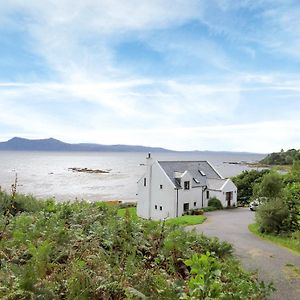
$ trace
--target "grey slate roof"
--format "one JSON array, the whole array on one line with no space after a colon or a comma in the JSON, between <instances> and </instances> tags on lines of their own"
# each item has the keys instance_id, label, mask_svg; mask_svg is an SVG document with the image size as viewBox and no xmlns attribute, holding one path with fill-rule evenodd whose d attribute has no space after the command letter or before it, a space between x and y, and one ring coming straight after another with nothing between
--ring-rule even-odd
<instances>
[{"instance_id":1,"label":"grey slate roof","mask_svg":"<svg viewBox=\"0 0 300 300\"><path fill-rule=\"evenodd\" d=\"M183 173L187 171L195 178L197 182L193 181L192 183L192 187L203 186L207 186L207 179L223 179L213 168L207 161L158 161L158 162L167 175L177 188L181 188L177 181L174 177L174 172L178 172ZM204 176L199 172L201 171L206 175Z\"/></svg>"},{"instance_id":2,"label":"grey slate roof","mask_svg":"<svg viewBox=\"0 0 300 300\"><path fill-rule=\"evenodd\" d=\"M222 187L227 180L228 179L207 179L207 185L208 189L215 190L221 190Z\"/></svg>"}]
</instances>

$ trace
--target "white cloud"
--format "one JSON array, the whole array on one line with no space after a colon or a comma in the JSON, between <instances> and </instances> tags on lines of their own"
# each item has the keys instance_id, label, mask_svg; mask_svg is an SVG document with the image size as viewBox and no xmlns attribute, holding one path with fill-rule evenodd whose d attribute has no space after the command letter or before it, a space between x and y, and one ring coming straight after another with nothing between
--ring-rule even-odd
<instances>
[{"instance_id":1,"label":"white cloud","mask_svg":"<svg viewBox=\"0 0 300 300\"><path fill-rule=\"evenodd\" d=\"M262 43L266 48L287 53L292 50L295 57L300 53L298 13L285 9L281 16L278 8L263 15L268 32L249 30L249 35L244 34L248 24L231 22L232 12L245 5L255 7L252 1L216 1L217 10L211 10L209 2L192 0L142 1L138 0L120 1L109 0L97 1L92 0L78 1L65 0L31 1L12 0L0 3L0 27L10 26L28 36L31 47L29 51L42 58L50 72L50 81L30 82L26 74L18 77L24 81L0 83L0 124L17 128L14 132L31 137L41 137L52 136L73 142L88 141L92 142L138 144L161 146L177 149L196 149L235 150L266 152L285 147L296 147L295 142L299 140L299 121L287 120L243 124L237 115L241 100L246 93L259 90L286 91L299 95L300 74L242 72L234 69L233 62L222 47L208 38L200 38L188 44L178 36L163 39L157 38L148 39L152 30L168 28L196 20L205 24L210 28L212 35L224 35L230 40L238 40L253 57L257 55L249 47L248 42ZM205 75L186 77L168 76L159 80L150 76L140 76L127 69L121 68L114 60L113 46L128 33L142 40L160 53L172 52L191 61L198 59L219 70L221 74L205 80ZM84 113L73 108L76 103L87 107ZM269 37L272 25L279 33ZM20 19L7 17L20 14ZM175 57L166 55L170 62ZM269 99L256 99L255 103ZM63 110L64 117L58 114ZM48 111L47 106L54 109ZM263 5L261 1L256 5Z\"/></svg>"}]
</instances>

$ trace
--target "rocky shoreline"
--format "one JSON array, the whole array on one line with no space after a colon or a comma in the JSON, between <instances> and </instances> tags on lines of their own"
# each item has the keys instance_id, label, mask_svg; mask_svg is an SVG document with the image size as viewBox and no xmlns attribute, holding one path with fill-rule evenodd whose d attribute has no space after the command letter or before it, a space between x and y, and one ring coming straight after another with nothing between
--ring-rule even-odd
<instances>
[{"instance_id":1,"label":"rocky shoreline","mask_svg":"<svg viewBox=\"0 0 300 300\"><path fill-rule=\"evenodd\" d=\"M96 174L108 174L111 170L92 169L87 168L83 168L71 167L73 168L69 168L67 169L73 172L87 173Z\"/></svg>"}]
</instances>

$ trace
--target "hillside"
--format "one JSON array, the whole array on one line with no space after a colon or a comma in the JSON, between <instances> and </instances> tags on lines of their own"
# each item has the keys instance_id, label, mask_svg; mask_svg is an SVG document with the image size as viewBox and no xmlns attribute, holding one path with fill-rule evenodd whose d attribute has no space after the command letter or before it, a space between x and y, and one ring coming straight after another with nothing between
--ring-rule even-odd
<instances>
[{"instance_id":1,"label":"hillside","mask_svg":"<svg viewBox=\"0 0 300 300\"><path fill-rule=\"evenodd\" d=\"M300 150L292 149L290 149L290 150L278 152L276 152L269 154L263 159L259 162L263 164L274 165L292 165L294 160L300 160Z\"/></svg>"},{"instance_id":2,"label":"hillside","mask_svg":"<svg viewBox=\"0 0 300 300\"><path fill-rule=\"evenodd\" d=\"M168 152L172 151L167 149L156 147L150 147L131 145L120 145L122 144L114 145L106 145L100 144L86 143L72 144L63 142L59 140L53 138L45 139L39 139L33 140L15 137L5 142L0 142L0 151L64 151L88 151L111 152Z\"/></svg>"}]
</instances>

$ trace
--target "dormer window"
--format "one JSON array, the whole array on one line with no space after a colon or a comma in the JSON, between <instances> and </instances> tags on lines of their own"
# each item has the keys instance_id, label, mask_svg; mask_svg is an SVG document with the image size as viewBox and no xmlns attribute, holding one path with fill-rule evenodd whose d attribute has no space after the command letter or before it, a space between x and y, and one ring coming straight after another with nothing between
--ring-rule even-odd
<instances>
[{"instance_id":1,"label":"dormer window","mask_svg":"<svg viewBox=\"0 0 300 300\"><path fill-rule=\"evenodd\" d=\"M184 181L184 190L189 190L190 188L190 181Z\"/></svg>"}]
</instances>

